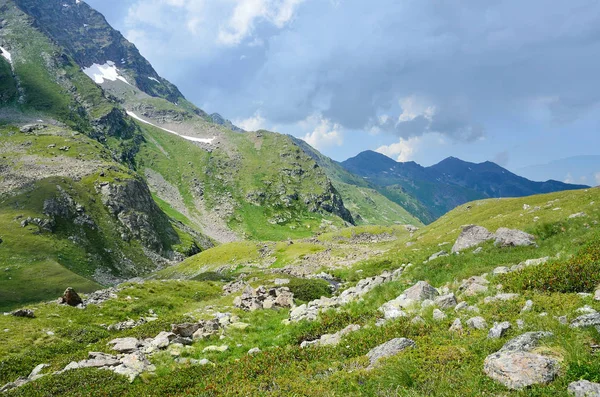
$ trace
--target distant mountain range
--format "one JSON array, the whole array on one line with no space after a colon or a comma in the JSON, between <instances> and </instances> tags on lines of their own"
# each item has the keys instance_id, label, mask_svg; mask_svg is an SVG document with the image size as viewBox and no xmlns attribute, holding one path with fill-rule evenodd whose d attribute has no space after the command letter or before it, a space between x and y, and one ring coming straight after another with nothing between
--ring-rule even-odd
<instances>
[{"instance_id":1,"label":"distant mountain range","mask_svg":"<svg viewBox=\"0 0 600 397\"><path fill-rule=\"evenodd\" d=\"M525 167L517 170L518 173L532 180L542 180L555 179L567 182L588 184L594 186L600 185L600 155L587 155L585 156L579 156L571 157L550 162L546 164L542 164Z\"/></svg>"},{"instance_id":2,"label":"distant mountain range","mask_svg":"<svg viewBox=\"0 0 600 397\"><path fill-rule=\"evenodd\" d=\"M450 157L431 167L424 167L414 162L399 163L382 154L372 151L366 151L341 163L342 167L348 171L364 178L392 201L398 202L398 192L416 199L426 208L426 213L414 213L425 223L431 222L457 206L476 199L506 197L518 197L558 191L585 188L590 186L570 184L552 180L544 182L535 182L519 176L490 161L478 164Z\"/></svg>"}]
</instances>

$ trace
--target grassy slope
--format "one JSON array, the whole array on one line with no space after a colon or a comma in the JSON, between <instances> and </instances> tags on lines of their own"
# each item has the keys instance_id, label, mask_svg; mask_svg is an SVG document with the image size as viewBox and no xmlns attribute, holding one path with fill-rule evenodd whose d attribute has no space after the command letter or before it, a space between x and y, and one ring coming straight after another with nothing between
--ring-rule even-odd
<instances>
[{"instance_id":1,"label":"grassy slope","mask_svg":"<svg viewBox=\"0 0 600 397\"><path fill-rule=\"evenodd\" d=\"M223 340L212 339L196 342L186 356L211 359L215 367L176 367L166 353L153 357L158 373L131 384L105 371L75 371L36 382L17 391L14 395L99 395L106 394L159 396L200 395L429 395L452 396L508 395L523 396L565 396L568 383L581 378L600 382L600 366L588 346L600 340L597 330L575 330L560 324L553 316L566 315L571 319L577 316L576 309L586 304L600 310L600 303L574 294L541 294L534 291L522 291L518 300L486 305L480 302L481 297L467 298L469 304L477 304L487 322L525 320L525 330L511 329L506 337L499 340L487 340L487 330L455 334L447 331L455 316L450 310L447 320L436 322L431 319L431 309L424 313L425 325L412 325L409 318L395 320L382 327L374 327L378 307L418 279L427 279L436 285L488 271L499 265L560 252L563 259L575 254L586 241L600 238L594 223L600 219L600 190L568 192L518 199L485 201L461 207L411 236L400 233L396 248L377 260L368 260L338 275L350 281L396 267L400 262L411 260L416 264L400 280L377 288L361 302L348 305L342 311L323 314L318 322L282 325L288 311L235 312L252 326L245 331L228 331ZM40 319L28 320L0 316L0 327L22 331L0 335L10 352L0 365L0 380L7 381L27 372L40 362L50 362L56 370L73 358L83 358L88 350L105 350L105 341L118 335L153 336L178 315L207 305L219 307L230 305L233 298L204 294L198 303L189 297L192 292L223 284L171 281L154 281L123 292L118 300L83 312L43 305L37 307ZM511 392L485 376L482 370L484 358L501 347L509 339L525 331L550 330L556 335L544 342L545 352L561 359L561 376L548 386L536 386L521 392ZM538 248L502 249L487 245L478 257L469 253L440 259L421 266L421 261L439 248L439 242L453 241L463 223L478 223L493 229L500 226L517 227L539 233ZM371 348L394 337L408 337L417 341L417 347L385 361L375 370L367 372L365 353ZM127 316L134 318L155 306L165 321L122 333L107 333L96 326L100 321L108 323ZM342 328L351 323L364 324L365 328L346 337L337 348L299 349L299 343ZM524 203L543 206L555 199L561 200L535 212L540 218L535 224L530 213L521 215ZM38 330L56 329L66 317L76 322L50 339ZM201 354L204 346L224 343L231 347L226 353ZM222 246L203 254L213 253L216 260L231 252ZM534 311L520 315L526 298L534 301ZM31 349L32 342L38 345L32 358L16 365ZM244 353L257 345L264 352L252 357ZM568 215L584 210L588 217L569 220ZM554 234L543 224L562 224ZM122 299L126 295L140 297L139 302ZM241 256L251 255L253 247L246 252L238 251ZM347 230L337 234L346 237L353 235ZM403 247L410 240L416 243L412 248ZM52 318L57 309L61 311L60 319ZM322 237L336 239L336 234ZM247 277L259 275L258 270Z\"/></svg>"}]
</instances>

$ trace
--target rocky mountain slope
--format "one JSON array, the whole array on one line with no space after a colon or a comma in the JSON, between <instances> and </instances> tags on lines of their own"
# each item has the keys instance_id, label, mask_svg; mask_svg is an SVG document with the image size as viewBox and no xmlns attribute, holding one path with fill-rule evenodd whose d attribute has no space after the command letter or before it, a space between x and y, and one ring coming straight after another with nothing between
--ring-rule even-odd
<instances>
[{"instance_id":1,"label":"rocky mountain slope","mask_svg":"<svg viewBox=\"0 0 600 397\"><path fill-rule=\"evenodd\" d=\"M427 224L457 206L476 199L498 197L521 197L536 194L567 190L586 188L588 186L568 184L551 180L544 182L534 182L514 174L492 162L478 164L466 162L452 157L430 167L423 167L414 162L399 163L377 152L366 151L341 163L346 170L363 177L376 186L381 193L392 200L401 204L395 191L399 191L418 200L423 206L416 212L410 211Z\"/></svg>"},{"instance_id":2,"label":"rocky mountain slope","mask_svg":"<svg viewBox=\"0 0 600 397\"><path fill-rule=\"evenodd\" d=\"M172 395L434 395L461 396L500 395L577 396L596 395L600 381L596 354L600 336L595 327L600 324L599 253L600 189L591 189L512 199L491 199L464 204L425 228L362 226L324 234L314 238L271 244L236 242L209 249L183 263L155 274L151 280L124 284L110 290L83 296L81 309L53 302L32 305L0 318L0 327L9 330L0 334L0 382L9 395ZM351 252L361 253L361 257L349 258Z\"/></svg>"}]
</instances>

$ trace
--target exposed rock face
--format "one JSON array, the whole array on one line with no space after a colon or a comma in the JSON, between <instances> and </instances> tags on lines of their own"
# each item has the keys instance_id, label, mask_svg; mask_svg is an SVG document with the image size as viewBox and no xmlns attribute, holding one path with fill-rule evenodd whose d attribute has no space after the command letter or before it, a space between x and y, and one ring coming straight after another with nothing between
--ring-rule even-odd
<instances>
[{"instance_id":1,"label":"exposed rock face","mask_svg":"<svg viewBox=\"0 0 600 397\"><path fill-rule=\"evenodd\" d=\"M251 286L247 286L244 290L241 296L235 298L234 302L234 306L248 311L252 311L260 309L283 308L290 308L294 306L293 299L293 295L287 287L272 288L268 290L265 287L261 286L255 290Z\"/></svg>"},{"instance_id":2,"label":"exposed rock face","mask_svg":"<svg viewBox=\"0 0 600 397\"><path fill-rule=\"evenodd\" d=\"M377 363L381 359L396 355L402 351L408 348L417 346L415 342L409 339L403 338L396 338L374 348L367 353L367 357L369 358L370 362L369 368L373 368Z\"/></svg>"},{"instance_id":3,"label":"exposed rock face","mask_svg":"<svg viewBox=\"0 0 600 397\"><path fill-rule=\"evenodd\" d=\"M546 384L550 382L558 375L559 369L559 364L557 360L530 352L538 345L540 339L553 335L548 332L531 332L522 335L506 343L501 350L487 357L484 363L484 370L487 375L511 389L519 389L536 384Z\"/></svg>"},{"instance_id":4,"label":"exposed rock face","mask_svg":"<svg viewBox=\"0 0 600 397\"><path fill-rule=\"evenodd\" d=\"M223 294L225 295L229 295L244 289L248 285L245 281L241 280L237 281L231 282L223 286Z\"/></svg>"},{"instance_id":5,"label":"exposed rock face","mask_svg":"<svg viewBox=\"0 0 600 397\"><path fill-rule=\"evenodd\" d=\"M535 237L532 235L519 230L504 228L499 228L495 234L495 245L502 247L515 246L531 246L535 245Z\"/></svg>"},{"instance_id":6,"label":"exposed rock face","mask_svg":"<svg viewBox=\"0 0 600 397\"><path fill-rule=\"evenodd\" d=\"M418 281L414 286L407 289L403 293L407 299L411 299L417 301L422 301L428 299L434 300L439 294L436 288L424 281Z\"/></svg>"},{"instance_id":7,"label":"exposed rock face","mask_svg":"<svg viewBox=\"0 0 600 397\"><path fill-rule=\"evenodd\" d=\"M490 240L494 238L494 235L485 228L480 226L473 225L469 225L464 228L455 243L452 249L452 253L460 252L464 250L478 245Z\"/></svg>"},{"instance_id":8,"label":"exposed rock face","mask_svg":"<svg viewBox=\"0 0 600 397\"><path fill-rule=\"evenodd\" d=\"M586 380L581 380L576 382L572 382L568 387L568 392L576 397L596 397L600 396L600 383L593 383Z\"/></svg>"},{"instance_id":9,"label":"exposed rock face","mask_svg":"<svg viewBox=\"0 0 600 397\"><path fill-rule=\"evenodd\" d=\"M66 304L70 306L76 306L81 305L83 304L83 300L81 298L73 288L69 287L65 290L65 291L63 295L59 300L60 305L61 304Z\"/></svg>"},{"instance_id":10,"label":"exposed rock face","mask_svg":"<svg viewBox=\"0 0 600 397\"><path fill-rule=\"evenodd\" d=\"M400 295L396 298L383 304L378 310L383 313L386 320L407 316L406 312L404 311L414 306L418 303L424 303L429 302L429 304L433 304L433 300L440 294L437 290L426 282L420 281L413 286L407 289Z\"/></svg>"}]
</instances>

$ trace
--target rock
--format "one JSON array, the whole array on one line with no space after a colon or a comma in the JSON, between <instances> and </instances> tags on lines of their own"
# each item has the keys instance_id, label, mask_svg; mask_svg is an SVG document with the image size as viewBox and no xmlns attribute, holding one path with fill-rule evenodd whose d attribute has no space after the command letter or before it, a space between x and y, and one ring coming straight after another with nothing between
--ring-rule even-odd
<instances>
[{"instance_id":1,"label":"rock","mask_svg":"<svg viewBox=\"0 0 600 397\"><path fill-rule=\"evenodd\" d=\"M569 219L573 219L578 218L585 217L587 216L585 212L581 212L573 214L568 217Z\"/></svg>"},{"instance_id":2,"label":"rock","mask_svg":"<svg viewBox=\"0 0 600 397\"><path fill-rule=\"evenodd\" d=\"M242 290L248 286L248 285L245 281L241 280L233 282L227 284L223 286L223 291L224 295L229 295L238 291Z\"/></svg>"},{"instance_id":3,"label":"rock","mask_svg":"<svg viewBox=\"0 0 600 397\"><path fill-rule=\"evenodd\" d=\"M517 246L531 246L535 245L535 237L532 235L519 230L504 228L499 228L494 235L495 239L495 245L502 247Z\"/></svg>"},{"instance_id":4,"label":"rock","mask_svg":"<svg viewBox=\"0 0 600 397\"><path fill-rule=\"evenodd\" d=\"M510 270L508 267L502 266L500 267L498 267L493 270L492 273L495 275L505 274L510 272Z\"/></svg>"},{"instance_id":5,"label":"rock","mask_svg":"<svg viewBox=\"0 0 600 397\"><path fill-rule=\"evenodd\" d=\"M463 330L463 328L461 320L458 318L456 319L455 319L453 323L449 329L449 331L456 332L462 332Z\"/></svg>"},{"instance_id":6,"label":"rock","mask_svg":"<svg viewBox=\"0 0 600 397\"><path fill-rule=\"evenodd\" d=\"M175 334L171 332L162 331L150 342L151 346L152 346L158 349L163 349L168 347L172 340L176 338Z\"/></svg>"},{"instance_id":7,"label":"rock","mask_svg":"<svg viewBox=\"0 0 600 397\"><path fill-rule=\"evenodd\" d=\"M592 298L596 301L600 301L600 289L598 289L595 291L594 298Z\"/></svg>"},{"instance_id":8,"label":"rock","mask_svg":"<svg viewBox=\"0 0 600 397\"><path fill-rule=\"evenodd\" d=\"M511 293L501 293L494 296L484 298L484 303L487 304L500 301L508 301L513 300L519 297L519 294Z\"/></svg>"},{"instance_id":9,"label":"rock","mask_svg":"<svg viewBox=\"0 0 600 397\"><path fill-rule=\"evenodd\" d=\"M456 307L454 308L455 312L458 312L462 310L466 310L467 309L469 305L465 301L458 303Z\"/></svg>"},{"instance_id":10,"label":"rock","mask_svg":"<svg viewBox=\"0 0 600 397\"><path fill-rule=\"evenodd\" d=\"M533 306L533 301L531 300L527 300L524 307L522 308L521 313L523 313L531 311Z\"/></svg>"},{"instance_id":11,"label":"rock","mask_svg":"<svg viewBox=\"0 0 600 397\"><path fill-rule=\"evenodd\" d=\"M567 316L558 316L560 317L555 317L559 323L563 325L567 325L568 323Z\"/></svg>"},{"instance_id":12,"label":"rock","mask_svg":"<svg viewBox=\"0 0 600 397\"><path fill-rule=\"evenodd\" d=\"M229 324L229 328L237 329L240 330L244 330L248 328L251 325L246 323L240 322L236 322Z\"/></svg>"},{"instance_id":13,"label":"rock","mask_svg":"<svg viewBox=\"0 0 600 397\"><path fill-rule=\"evenodd\" d=\"M425 324L425 320L421 317L420 316L416 316L411 320L411 324Z\"/></svg>"},{"instance_id":14,"label":"rock","mask_svg":"<svg viewBox=\"0 0 600 397\"><path fill-rule=\"evenodd\" d=\"M592 313L584 315L578 317L572 321L570 327L573 328L581 328L595 326L600 326L600 313Z\"/></svg>"},{"instance_id":15,"label":"rock","mask_svg":"<svg viewBox=\"0 0 600 397\"><path fill-rule=\"evenodd\" d=\"M372 368L380 360L395 355L408 348L417 346L415 342L409 339L403 338L396 338L389 341L370 350L367 354L367 356L370 360L370 364L369 368Z\"/></svg>"},{"instance_id":16,"label":"rock","mask_svg":"<svg viewBox=\"0 0 600 397\"><path fill-rule=\"evenodd\" d=\"M203 353L210 352L224 352L228 350L228 346L227 345L223 345L219 346L211 345L212 346L208 346L203 349Z\"/></svg>"},{"instance_id":17,"label":"rock","mask_svg":"<svg viewBox=\"0 0 600 397\"><path fill-rule=\"evenodd\" d=\"M539 342L541 339L553 336L553 333L549 332L529 332L516 337L509 341L504 345L500 351L506 351L510 352L521 351L530 351L539 345Z\"/></svg>"},{"instance_id":18,"label":"rock","mask_svg":"<svg viewBox=\"0 0 600 397\"><path fill-rule=\"evenodd\" d=\"M303 342L300 347L305 347L311 345L330 346L334 346L340 343L342 337L352 332L360 331L361 325L352 324L337 332L333 334L328 334L322 335L320 339L314 341L308 342Z\"/></svg>"},{"instance_id":19,"label":"rock","mask_svg":"<svg viewBox=\"0 0 600 397\"><path fill-rule=\"evenodd\" d=\"M441 321L447 318L446 314L440 310L439 309L435 309L433 312L433 319L436 321Z\"/></svg>"},{"instance_id":20,"label":"rock","mask_svg":"<svg viewBox=\"0 0 600 397\"><path fill-rule=\"evenodd\" d=\"M467 326L471 328L481 330L487 328L487 324L484 318L480 317L475 317L468 319L466 322Z\"/></svg>"},{"instance_id":21,"label":"rock","mask_svg":"<svg viewBox=\"0 0 600 397\"><path fill-rule=\"evenodd\" d=\"M25 133L29 133L46 128L46 125L37 123L35 124L31 124L25 125L20 128L20 132Z\"/></svg>"},{"instance_id":22,"label":"rock","mask_svg":"<svg viewBox=\"0 0 600 397\"><path fill-rule=\"evenodd\" d=\"M428 299L434 300L439 294L437 290L425 281L419 281L413 286L404 291L403 294L407 299L411 299L415 301L422 301Z\"/></svg>"},{"instance_id":23,"label":"rock","mask_svg":"<svg viewBox=\"0 0 600 397\"><path fill-rule=\"evenodd\" d=\"M155 370L155 368L146 358L143 353L139 352L134 352L134 353L125 355L124 357L120 359L121 363L119 366L112 368L113 372L125 376L132 382L143 372L151 372Z\"/></svg>"},{"instance_id":24,"label":"rock","mask_svg":"<svg viewBox=\"0 0 600 397\"><path fill-rule=\"evenodd\" d=\"M286 287L273 288L266 290L264 286L259 286L255 291L251 286L247 286L240 297L237 297L234 301L234 306L248 311L252 311L260 309L283 308L290 308L294 306L293 299L293 295L290 290Z\"/></svg>"},{"instance_id":25,"label":"rock","mask_svg":"<svg viewBox=\"0 0 600 397\"><path fill-rule=\"evenodd\" d=\"M482 252L483 251L483 247L480 247L476 248L473 252L473 254L478 254Z\"/></svg>"},{"instance_id":26,"label":"rock","mask_svg":"<svg viewBox=\"0 0 600 397\"><path fill-rule=\"evenodd\" d=\"M83 300L81 298L73 288L69 287L65 290L65 291L63 295L59 300L60 305L61 304L66 304L70 306L76 306L81 305L83 304Z\"/></svg>"},{"instance_id":27,"label":"rock","mask_svg":"<svg viewBox=\"0 0 600 397\"><path fill-rule=\"evenodd\" d=\"M581 380L579 381L573 382L569 384L568 389L569 393L577 397L596 397L600 396L600 383L593 383L586 380Z\"/></svg>"},{"instance_id":28,"label":"rock","mask_svg":"<svg viewBox=\"0 0 600 397\"><path fill-rule=\"evenodd\" d=\"M485 228L480 226L472 225L464 227L461 233L452 248L452 253L460 252L466 249L476 246L494 238L494 235Z\"/></svg>"},{"instance_id":29,"label":"rock","mask_svg":"<svg viewBox=\"0 0 600 397\"><path fill-rule=\"evenodd\" d=\"M525 326L525 324L523 320L522 319L518 319L516 320L517 326L519 329L523 329Z\"/></svg>"},{"instance_id":30,"label":"rock","mask_svg":"<svg viewBox=\"0 0 600 397\"><path fill-rule=\"evenodd\" d=\"M171 328L171 332L177 335L184 337L192 337L193 334L200 328L200 324L196 323L183 323L181 324L172 324Z\"/></svg>"},{"instance_id":31,"label":"rock","mask_svg":"<svg viewBox=\"0 0 600 397\"><path fill-rule=\"evenodd\" d=\"M178 364L185 365L199 365L203 366L207 365L212 364L209 360L205 359L198 360L196 359L189 358L185 357L187 358L178 358L175 360Z\"/></svg>"},{"instance_id":32,"label":"rock","mask_svg":"<svg viewBox=\"0 0 600 397\"><path fill-rule=\"evenodd\" d=\"M140 344L139 340L130 336L125 338L117 338L112 340L107 343L107 345L113 345L112 350L114 350L123 353L130 353L136 350Z\"/></svg>"},{"instance_id":33,"label":"rock","mask_svg":"<svg viewBox=\"0 0 600 397\"><path fill-rule=\"evenodd\" d=\"M449 294L437 297L434 301L435 304L441 309L446 309L453 308L457 306L457 301L455 296L453 293L449 293Z\"/></svg>"},{"instance_id":34,"label":"rock","mask_svg":"<svg viewBox=\"0 0 600 397\"><path fill-rule=\"evenodd\" d=\"M503 322L499 323L496 323L490 330L488 334L488 338L491 339L498 339L504 336L506 333L511 327L511 326L510 322Z\"/></svg>"},{"instance_id":35,"label":"rock","mask_svg":"<svg viewBox=\"0 0 600 397\"><path fill-rule=\"evenodd\" d=\"M479 276L473 276L466 280L460 285L458 290L465 296L474 296L481 293L487 292L489 283L489 281L483 277Z\"/></svg>"},{"instance_id":36,"label":"rock","mask_svg":"<svg viewBox=\"0 0 600 397\"><path fill-rule=\"evenodd\" d=\"M114 367L120 365L121 363L116 357L111 355L99 352L88 352L88 359L75 363L77 366L70 364L62 371L79 368L97 368Z\"/></svg>"},{"instance_id":37,"label":"rock","mask_svg":"<svg viewBox=\"0 0 600 397\"><path fill-rule=\"evenodd\" d=\"M11 315L16 317L31 318L35 318L35 314L34 314L33 310L29 309L21 309L11 312Z\"/></svg>"},{"instance_id":38,"label":"rock","mask_svg":"<svg viewBox=\"0 0 600 397\"><path fill-rule=\"evenodd\" d=\"M78 369L80 368L79 363L75 362L72 362L68 364L63 370L59 371L59 373L65 372L71 370Z\"/></svg>"},{"instance_id":39,"label":"rock","mask_svg":"<svg viewBox=\"0 0 600 397\"><path fill-rule=\"evenodd\" d=\"M109 300L118 298L117 293L120 289L113 287L108 289L100 290L88 294L84 300L84 304L87 305L94 304L98 305L103 303Z\"/></svg>"},{"instance_id":40,"label":"rock","mask_svg":"<svg viewBox=\"0 0 600 397\"><path fill-rule=\"evenodd\" d=\"M597 313L597 311L588 305L584 305L586 306L579 308L576 310L578 313L587 314L592 314Z\"/></svg>"},{"instance_id":41,"label":"rock","mask_svg":"<svg viewBox=\"0 0 600 397\"><path fill-rule=\"evenodd\" d=\"M257 347L250 349L248 352L249 355L254 355L259 353L262 351Z\"/></svg>"},{"instance_id":42,"label":"rock","mask_svg":"<svg viewBox=\"0 0 600 397\"><path fill-rule=\"evenodd\" d=\"M189 346L193 344L193 339L190 337L186 337L178 336L174 339L172 340L172 344L180 344L185 346Z\"/></svg>"},{"instance_id":43,"label":"rock","mask_svg":"<svg viewBox=\"0 0 600 397\"><path fill-rule=\"evenodd\" d=\"M501 383L508 388L513 390L520 389L536 384L545 384L549 383L558 375L559 365L557 360L540 355L526 352L500 352L491 355L486 358L484 364L484 372L491 378Z\"/></svg>"},{"instance_id":44,"label":"rock","mask_svg":"<svg viewBox=\"0 0 600 397\"><path fill-rule=\"evenodd\" d=\"M278 278L274 280L274 284L277 285L286 285L290 283L290 279L282 278Z\"/></svg>"},{"instance_id":45,"label":"rock","mask_svg":"<svg viewBox=\"0 0 600 397\"><path fill-rule=\"evenodd\" d=\"M433 254L429 257L428 261L432 261L441 257L445 257L449 256L448 252L444 250L438 252Z\"/></svg>"},{"instance_id":46,"label":"rock","mask_svg":"<svg viewBox=\"0 0 600 397\"><path fill-rule=\"evenodd\" d=\"M43 370L44 369L50 366L49 364L39 364L34 368L28 377L29 380L32 381L38 379L42 377L41 373Z\"/></svg>"}]
</instances>

